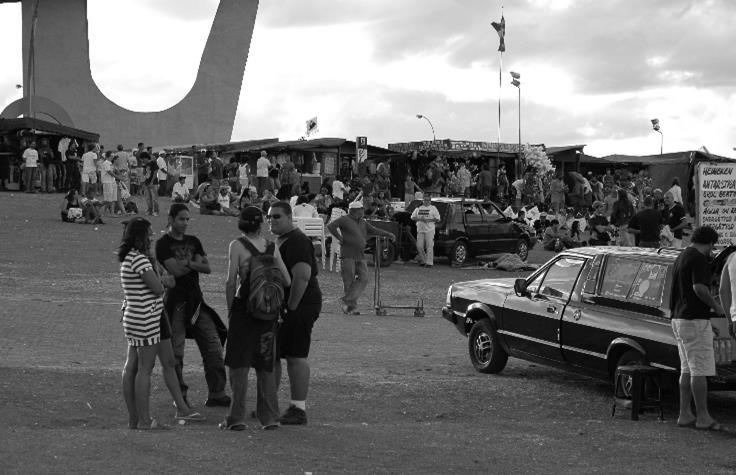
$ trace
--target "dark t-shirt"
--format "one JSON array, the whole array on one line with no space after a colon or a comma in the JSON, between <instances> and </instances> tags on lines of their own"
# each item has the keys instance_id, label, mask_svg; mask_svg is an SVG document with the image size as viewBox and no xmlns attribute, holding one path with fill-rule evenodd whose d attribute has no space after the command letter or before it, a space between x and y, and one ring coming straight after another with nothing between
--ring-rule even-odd
<instances>
[{"instance_id":1,"label":"dark t-shirt","mask_svg":"<svg viewBox=\"0 0 736 475\"><path fill-rule=\"evenodd\" d=\"M159 168L156 160L150 160L146 165L146 177L145 184L150 185L155 185L159 184L158 173Z\"/></svg>"},{"instance_id":2,"label":"dark t-shirt","mask_svg":"<svg viewBox=\"0 0 736 475\"><path fill-rule=\"evenodd\" d=\"M318 269L313 245L310 239L298 228L280 236L280 244L279 248L281 256L292 278L293 278L292 269L297 263L304 262L311 266L311 275L300 304L320 304L322 301L322 296L317 279Z\"/></svg>"},{"instance_id":3,"label":"dark t-shirt","mask_svg":"<svg viewBox=\"0 0 736 475\"><path fill-rule=\"evenodd\" d=\"M166 260L172 258L179 260L194 260L194 255L207 256L200 241L197 237L190 235L184 235L182 240L174 239L170 234L166 234L156 242L155 254L158 261L163 265ZM186 301L189 297L200 298L202 294L199 282L199 272L192 271L182 276L176 278L176 286L168 291L169 297L173 297L176 301Z\"/></svg>"},{"instance_id":4,"label":"dark t-shirt","mask_svg":"<svg viewBox=\"0 0 736 475\"><path fill-rule=\"evenodd\" d=\"M41 147L38 149L38 153L40 161L44 166L47 166L55 163L55 160L53 152L50 147Z\"/></svg>"},{"instance_id":5,"label":"dark t-shirt","mask_svg":"<svg viewBox=\"0 0 736 475\"><path fill-rule=\"evenodd\" d=\"M218 158L216 158L211 161L210 165L211 169L211 173L210 175L212 179L217 180L222 180L223 176L223 162Z\"/></svg>"},{"instance_id":6,"label":"dark t-shirt","mask_svg":"<svg viewBox=\"0 0 736 475\"><path fill-rule=\"evenodd\" d=\"M665 224L666 224L673 228L679 225L682 221L685 216L685 211L683 206L677 203L675 203L672 208L665 210ZM673 234L676 239L682 239L683 235L683 229L673 230Z\"/></svg>"},{"instance_id":7,"label":"dark t-shirt","mask_svg":"<svg viewBox=\"0 0 736 475\"><path fill-rule=\"evenodd\" d=\"M629 224L629 228L637 229L641 231L638 237L640 241L654 242L659 240L660 226L662 217L660 211L653 209L644 209L635 214L632 218Z\"/></svg>"},{"instance_id":8,"label":"dark t-shirt","mask_svg":"<svg viewBox=\"0 0 736 475\"><path fill-rule=\"evenodd\" d=\"M688 247L683 250L674 263L673 274L673 283L670 300L671 318L691 320L710 318L710 307L695 294L692 286L696 283L700 283L709 287L711 275L706 257L694 247Z\"/></svg>"},{"instance_id":9,"label":"dark t-shirt","mask_svg":"<svg viewBox=\"0 0 736 475\"><path fill-rule=\"evenodd\" d=\"M611 240L608 232L600 232L595 229L596 226L609 226L609 222L606 216L600 215L595 215L590 218L588 222L590 229L591 237L599 241L605 241L607 242Z\"/></svg>"}]
</instances>

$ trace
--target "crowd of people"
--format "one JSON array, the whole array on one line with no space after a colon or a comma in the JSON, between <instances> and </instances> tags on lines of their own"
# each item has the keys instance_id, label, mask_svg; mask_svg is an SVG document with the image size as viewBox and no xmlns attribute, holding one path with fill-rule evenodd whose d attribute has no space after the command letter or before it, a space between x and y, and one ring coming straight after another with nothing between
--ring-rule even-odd
<instances>
[{"instance_id":1,"label":"crowd of people","mask_svg":"<svg viewBox=\"0 0 736 475\"><path fill-rule=\"evenodd\" d=\"M105 218L139 213L139 205L134 197L142 197L146 215L159 215L159 196L170 196L173 202L189 204L202 214L236 216L249 205L265 211L276 201L288 201L298 216L322 216L326 223L336 207L347 212L349 204L360 197L364 217L391 220L401 198L406 206L422 194L434 196L463 196L494 200L512 216L535 227L545 249L556 250L588 244L639 245L649 247L663 245L681 247L684 228L689 227L677 177L666 191L654 187L646 168L634 173L626 169L608 170L599 176L592 172L542 173L530 166L517 179L510 181L503 163L493 174L486 163L479 166L469 160L448 158L438 155L422 162L414 160L407 165L402 183L392 183L391 161L367 161L359 174L349 168L341 169L342 175L327 177L314 189L300 177L305 171L303 162L293 162L288 154L270 156L262 150L252 170L247 156L236 156L226 162L213 150L207 151L197 169L199 186L191 191L181 170L172 170L164 152L155 153L141 142L130 153L119 144L114 151L106 151L96 143L65 142L63 158L52 150L46 137L29 143L22 155L22 189L26 192L65 192L60 211L63 221L100 224Z\"/></svg>"}]
</instances>

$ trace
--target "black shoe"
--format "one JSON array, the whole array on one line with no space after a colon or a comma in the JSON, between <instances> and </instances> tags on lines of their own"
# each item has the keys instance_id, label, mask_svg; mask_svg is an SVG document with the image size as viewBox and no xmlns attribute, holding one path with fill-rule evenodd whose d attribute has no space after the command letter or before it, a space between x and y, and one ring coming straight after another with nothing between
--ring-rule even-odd
<instances>
[{"instance_id":1,"label":"black shoe","mask_svg":"<svg viewBox=\"0 0 736 475\"><path fill-rule=\"evenodd\" d=\"M231 398L226 395L221 397L215 398L208 398L205 403L205 406L210 407L229 407L231 404Z\"/></svg>"},{"instance_id":2,"label":"black shoe","mask_svg":"<svg viewBox=\"0 0 736 475\"><path fill-rule=\"evenodd\" d=\"M279 421L282 425L307 425L307 418L305 410L300 409L293 405L290 405L286 412L282 415Z\"/></svg>"}]
</instances>

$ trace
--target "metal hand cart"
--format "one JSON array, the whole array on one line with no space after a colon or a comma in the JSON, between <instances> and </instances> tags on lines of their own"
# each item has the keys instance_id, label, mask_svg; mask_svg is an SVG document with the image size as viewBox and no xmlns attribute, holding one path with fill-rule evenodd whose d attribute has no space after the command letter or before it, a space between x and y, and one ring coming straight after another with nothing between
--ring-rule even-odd
<instances>
[{"instance_id":1,"label":"metal hand cart","mask_svg":"<svg viewBox=\"0 0 736 475\"><path fill-rule=\"evenodd\" d=\"M381 301L380 291L381 285L381 277L380 279L381 268L380 261L385 238L377 236L376 238L376 251L373 255L374 261L374 292L373 297L374 307L376 315L381 316L387 315L386 309L409 309L414 311L413 316L416 317L424 317L425 315L422 298L418 298L416 305L411 306L403 305L384 305Z\"/></svg>"}]
</instances>

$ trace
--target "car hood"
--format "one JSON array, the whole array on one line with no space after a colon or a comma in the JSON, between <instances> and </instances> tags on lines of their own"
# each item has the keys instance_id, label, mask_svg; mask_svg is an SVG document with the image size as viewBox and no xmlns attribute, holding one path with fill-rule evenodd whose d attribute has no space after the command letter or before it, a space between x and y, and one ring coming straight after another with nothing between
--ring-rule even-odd
<instances>
[{"instance_id":1,"label":"car hood","mask_svg":"<svg viewBox=\"0 0 736 475\"><path fill-rule=\"evenodd\" d=\"M453 297L489 303L499 303L499 296L503 299L508 295L514 292L514 283L517 278L495 278L493 279L487 279L463 282L453 284Z\"/></svg>"}]
</instances>

